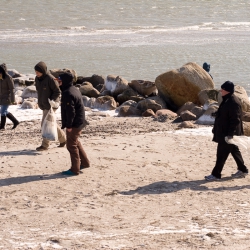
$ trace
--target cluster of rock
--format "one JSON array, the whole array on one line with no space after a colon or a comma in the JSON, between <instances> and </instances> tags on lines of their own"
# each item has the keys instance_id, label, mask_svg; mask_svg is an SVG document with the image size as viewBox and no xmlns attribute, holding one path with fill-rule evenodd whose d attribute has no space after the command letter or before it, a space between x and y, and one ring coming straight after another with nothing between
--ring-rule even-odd
<instances>
[{"instance_id":1,"label":"cluster of rock","mask_svg":"<svg viewBox=\"0 0 250 250\"><path fill-rule=\"evenodd\" d=\"M192 127L197 126L194 124L211 125L214 123L214 118L211 114L217 110L222 99L219 91L215 89L214 82L208 73L196 63L187 63L180 68L166 72L156 77L155 82L140 80L133 80L129 82L121 76L109 75L105 78L98 75L93 75L90 77L77 76L76 71L68 69L59 69L49 70L54 77L58 77L62 72L69 71L74 75L74 85L78 88L82 95L85 106L92 109L107 110L116 110L119 116L125 117L128 116L149 116L158 121L163 122L169 119L180 123L179 127ZM23 108L37 108L35 99L37 95L34 84L35 75L21 75L16 71L12 70L11 74L15 82L20 87L17 87L16 96L17 103L21 103ZM244 113L243 121L250 122L250 101L244 88L240 86L235 86L235 93L240 99ZM21 92L20 85L25 87Z\"/></svg>"}]
</instances>

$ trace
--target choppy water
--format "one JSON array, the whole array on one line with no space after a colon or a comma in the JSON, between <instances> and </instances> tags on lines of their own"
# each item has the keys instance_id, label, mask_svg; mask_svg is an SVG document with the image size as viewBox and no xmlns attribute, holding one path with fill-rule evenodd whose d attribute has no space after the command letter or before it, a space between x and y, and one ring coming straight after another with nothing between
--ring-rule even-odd
<instances>
[{"instance_id":1,"label":"choppy water","mask_svg":"<svg viewBox=\"0 0 250 250\"><path fill-rule=\"evenodd\" d=\"M41 60L45 61L49 68L74 68L80 75L89 76L93 74L101 74L105 76L109 74L114 74L122 76L129 80L136 79L153 80L160 74L168 70L180 67L184 64L191 61L202 65L205 61L211 63L211 73L218 88L226 79L243 86L250 93L249 71L250 59L250 1L236 0L227 1L219 0L210 1L204 0L151 0L125 0L86 1L46 0L42 1L32 0L21 1L17 0L1 0L0 15L0 62L6 62L9 68L14 68L23 73L33 73L34 65Z\"/></svg>"}]
</instances>

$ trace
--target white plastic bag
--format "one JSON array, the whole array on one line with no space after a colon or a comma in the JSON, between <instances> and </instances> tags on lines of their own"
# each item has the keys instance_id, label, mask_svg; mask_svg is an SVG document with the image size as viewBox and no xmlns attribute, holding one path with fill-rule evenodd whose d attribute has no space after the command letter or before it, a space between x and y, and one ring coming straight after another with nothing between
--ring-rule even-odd
<instances>
[{"instance_id":1,"label":"white plastic bag","mask_svg":"<svg viewBox=\"0 0 250 250\"><path fill-rule=\"evenodd\" d=\"M240 148L244 148L246 150L250 150L250 137L244 136L233 136L233 138L231 139L227 139L229 138L225 137L226 142L230 144L233 144L239 147Z\"/></svg>"},{"instance_id":2,"label":"white plastic bag","mask_svg":"<svg viewBox=\"0 0 250 250\"><path fill-rule=\"evenodd\" d=\"M56 117L54 112L52 108L51 107L43 122L41 130L42 134L42 137L50 141L57 141L58 139L57 126Z\"/></svg>"}]
</instances>

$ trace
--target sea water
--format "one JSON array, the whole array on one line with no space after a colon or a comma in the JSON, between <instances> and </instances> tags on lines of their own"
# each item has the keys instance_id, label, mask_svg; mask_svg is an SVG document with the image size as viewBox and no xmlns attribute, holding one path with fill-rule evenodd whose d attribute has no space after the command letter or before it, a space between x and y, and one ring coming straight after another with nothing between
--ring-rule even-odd
<instances>
[{"instance_id":1,"label":"sea water","mask_svg":"<svg viewBox=\"0 0 250 250\"><path fill-rule=\"evenodd\" d=\"M5 62L10 69L15 69L22 73L34 73L34 65L41 60L45 62L49 69L56 68L68 68L75 69L79 75L86 76L97 74L105 76L109 74L119 75L129 80L138 79L154 81L158 75L169 70L179 68L186 63L195 62L201 65L205 62L211 63L211 74L218 89L224 81L229 80L244 87L250 96L249 74L250 56L250 1L236 0L227 1L217 0L212 1L204 0L124 0L107 0L103 1L91 0L45 0L41 1L35 0L1 0L0 13L0 63Z\"/></svg>"}]
</instances>

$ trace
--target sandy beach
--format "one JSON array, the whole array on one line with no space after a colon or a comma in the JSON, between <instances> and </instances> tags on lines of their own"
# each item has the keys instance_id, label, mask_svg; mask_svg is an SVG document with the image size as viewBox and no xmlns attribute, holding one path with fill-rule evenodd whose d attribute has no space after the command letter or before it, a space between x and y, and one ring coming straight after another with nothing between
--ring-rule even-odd
<instances>
[{"instance_id":1,"label":"sandy beach","mask_svg":"<svg viewBox=\"0 0 250 250\"><path fill-rule=\"evenodd\" d=\"M67 177L61 175L61 171L66 170L70 167L69 153L66 148L58 148L54 141L49 150L44 152L38 152L34 149L41 144L40 121L22 122L15 131L10 131L10 123L5 131L0 134L1 141L0 146L0 193L0 249L33 249L37 250L60 249L70 250L81 249L118 249L122 250L171 249L249 249L250 219L249 197L250 193L249 178L232 180L229 176L237 170L233 157L229 158L223 171L223 180L214 182L206 182L203 177L210 173L215 164L216 144L211 141L212 135L191 134L175 128L179 125L168 122L158 122L150 118L95 117L90 119L90 125L82 132L81 141L91 161L91 167L84 170L79 176ZM250 160L249 153L242 151L246 164Z\"/></svg>"}]
</instances>

